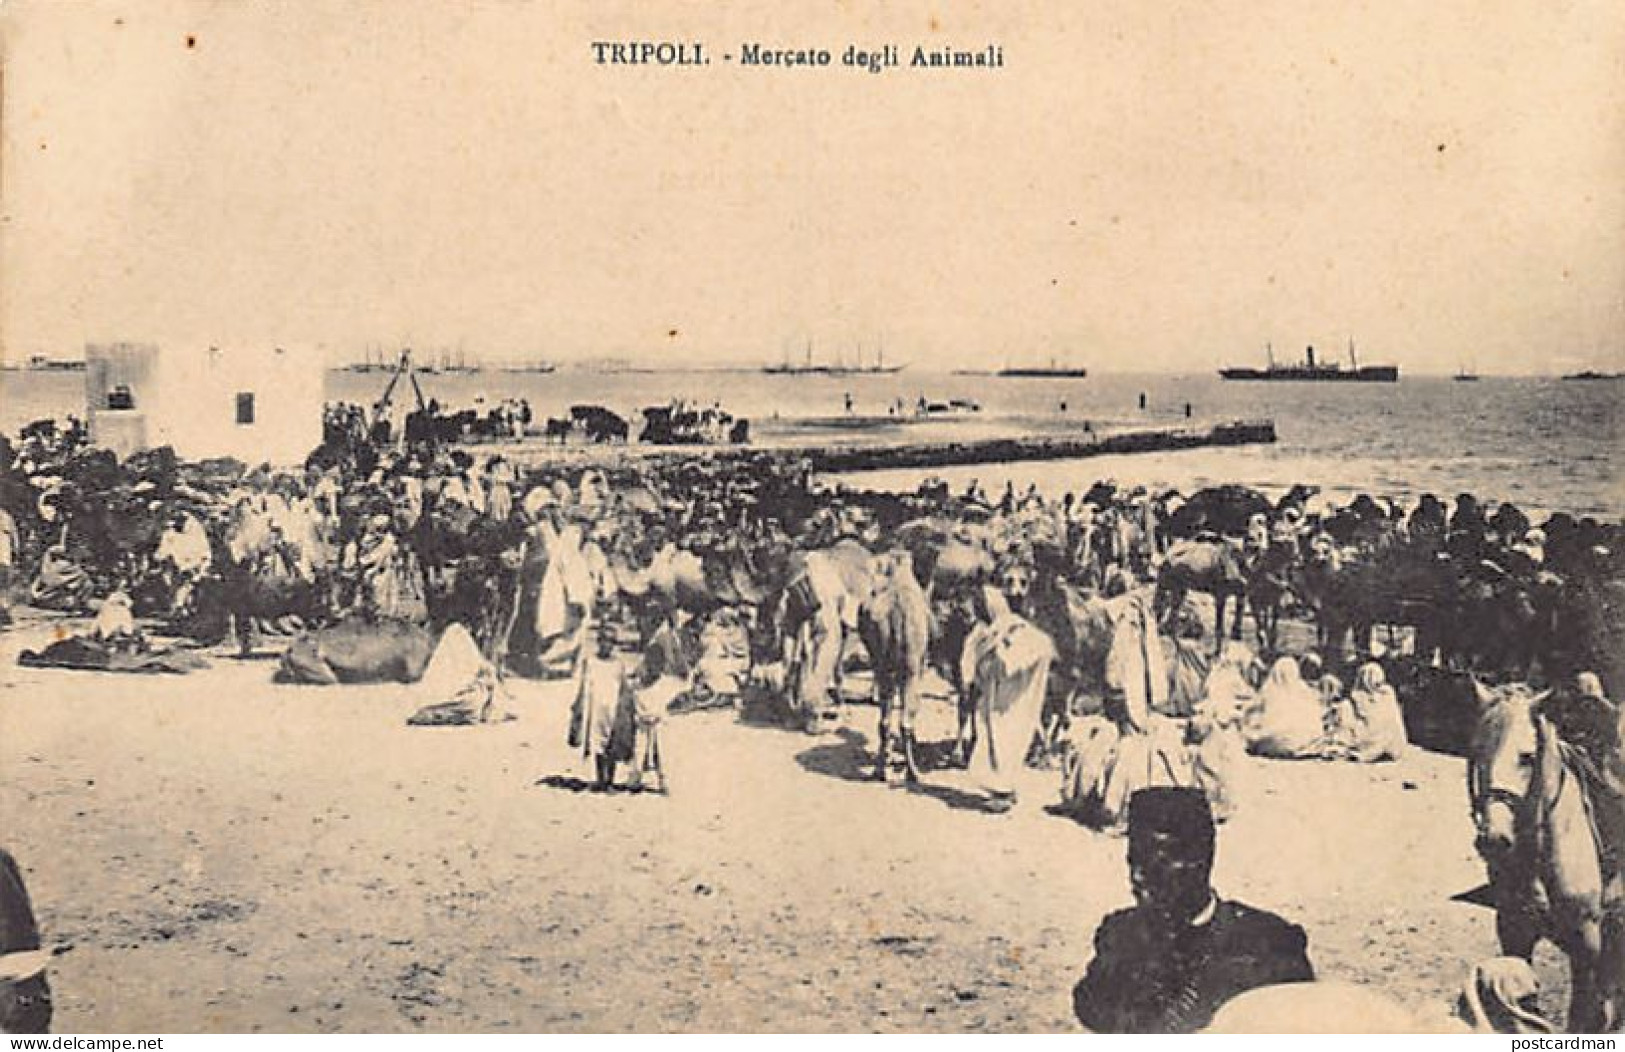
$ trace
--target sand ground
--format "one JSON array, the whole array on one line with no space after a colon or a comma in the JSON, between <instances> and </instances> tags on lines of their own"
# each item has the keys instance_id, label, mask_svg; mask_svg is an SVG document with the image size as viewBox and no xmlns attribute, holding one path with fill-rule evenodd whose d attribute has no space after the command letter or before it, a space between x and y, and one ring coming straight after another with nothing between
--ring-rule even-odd
<instances>
[{"instance_id":1,"label":"sand ground","mask_svg":"<svg viewBox=\"0 0 1625 1052\"><path fill-rule=\"evenodd\" d=\"M672 718L665 742L674 791L669 797L579 791L585 767L565 746L566 687L514 681L515 722L471 728L412 728L403 721L424 699L405 687L314 688L271 685L273 663L215 655L212 669L185 676L142 677L17 668L16 652L46 639L38 624L0 635L0 810L5 842L23 864L47 940L73 944L53 969L58 1031L1074 1031L1068 992L1091 955L1091 936L1103 913L1129 904L1123 842L1041 811L1054 797L1054 775L1036 771L1017 811L1000 817L975 810L962 774L933 771L920 791L864 781L876 710L855 705L843 729L821 738L745 723L720 710ZM1480 884L1460 760L1417 752L1395 765L1250 761L1238 816L1222 829L1215 883L1222 894L1279 912L1306 927L1321 975L1370 984L1428 1014L1441 1015L1472 961L1496 953L1491 912L1451 898ZM1538 962L1552 1005L1562 998L1562 969L1548 950ZM932 705L923 737L948 735L947 706Z\"/></svg>"}]
</instances>

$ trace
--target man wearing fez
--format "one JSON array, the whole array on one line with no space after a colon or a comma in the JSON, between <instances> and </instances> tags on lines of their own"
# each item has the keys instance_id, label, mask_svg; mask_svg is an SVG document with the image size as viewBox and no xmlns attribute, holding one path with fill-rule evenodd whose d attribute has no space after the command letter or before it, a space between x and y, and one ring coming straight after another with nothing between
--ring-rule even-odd
<instances>
[{"instance_id":1,"label":"man wearing fez","mask_svg":"<svg viewBox=\"0 0 1625 1052\"><path fill-rule=\"evenodd\" d=\"M1217 897L1209 883L1215 848L1215 828L1208 802L1200 789L1148 787L1131 797L1128 813L1128 862L1136 906L1108 915L1095 932L1095 958L1073 990L1074 1010L1081 1023L1097 1033L1190 1033L1205 1027L1220 1006L1242 992L1262 986L1314 979L1303 930L1273 914Z\"/></svg>"}]
</instances>

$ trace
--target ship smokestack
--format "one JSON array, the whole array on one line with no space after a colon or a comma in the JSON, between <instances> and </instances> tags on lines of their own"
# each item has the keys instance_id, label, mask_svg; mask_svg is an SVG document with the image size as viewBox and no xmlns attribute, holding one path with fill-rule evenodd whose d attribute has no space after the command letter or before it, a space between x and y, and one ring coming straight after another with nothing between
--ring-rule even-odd
<instances>
[{"instance_id":1,"label":"ship smokestack","mask_svg":"<svg viewBox=\"0 0 1625 1052\"><path fill-rule=\"evenodd\" d=\"M1315 367L1315 352L1312 345L1307 347L1306 352L1306 359L1308 367L1312 369Z\"/></svg>"}]
</instances>

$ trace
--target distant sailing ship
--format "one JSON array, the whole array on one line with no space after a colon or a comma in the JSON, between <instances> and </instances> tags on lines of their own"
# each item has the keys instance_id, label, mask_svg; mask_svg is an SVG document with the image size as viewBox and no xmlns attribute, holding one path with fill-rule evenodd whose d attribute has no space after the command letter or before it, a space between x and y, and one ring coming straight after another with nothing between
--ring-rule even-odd
<instances>
[{"instance_id":1,"label":"distant sailing ship","mask_svg":"<svg viewBox=\"0 0 1625 1052\"><path fill-rule=\"evenodd\" d=\"M1053 356L1047 366L1006 366L992 375L1002 378L1086 378L1088 373L1086 368L1059 365Z\"/></svg>"},{"instance_id":2,"label":"distant sailing ship","mask_svg":"<svg viewBox=\"0 0 1625 1052\"><path fill-rule=\"evenodd\" d=\"M571 367L578 371L601 374L621 375L626 374L650 374L656 371L653 367L641 364L624 357L605 357L576 361Z\"/></svg>"},{"instance_id":3,"label":"distant sailing ship","mask_svg":"<svg viewBox=\"0 0 1625 1052\"><path fill-rule=\"evenodd\" d=\"M511 362L500 367L500 371L507 373L549 374L557 371L557 366L551 362L539 359L528 362Z\"/></svg>"},{"instance_id":4,"label":"distant sailing ship","mask_svg":"<svg viewBox=\"0 0 1625 1052\"><path fill-rule=\"evenodd\" d=\"M1359 365L1352 338L1349 344L1350 367L1345 368L1339 363L1317 362L1313 346L1307 347L1304 361L1296 364L1281 365L1275 362L1272 347L1266 346L1268 368L1232 367L1221 369L1218 374L1226 380L1269 381L1303 381L1398 382L1400 369L1393 365Z\"/></svg>"},{"instance_id":5,"label":"distant sailing ship","mask_svg":"<svg viewBox=\"0 0 1625 1052\"><path fill-rule=\"evenodd\" d=\"M364 359L360 362L354 362L343 366L344 371L355 373L368 373L394 371L397 367L397 361L386 361L382 348L369 348L364 353Z\"/></svg>"},{"instance_id":6,"label":"distant sailing ship","mask_svg":"<svg viewBox=\"0 0 1625 1052\"><path fill-rule=\"evenodd\" d=\"M457 375L475 374L482 370L478 364L471 365L467 362L466 354L460 349L454 358L450 350L441 350L438 363L431 363L420 366L420 371L430 374Z\"/></svg>"},{"instance_id":7,"label":"distant sailing ship","mask_svg":"<svg viewBox=\"0 0 1625 1052\"><path fill-rule=\"evenodd\" d=\"M814 375L837 376L866 375L889 375L898 373L904 368L905 364L886 365L884 361L883 348L877 349L875 361L868 365L862 364L862 347L858 346L857 365L847 365L839 361L833 364L813 362L811 341L806 346L804 363L791 363L787 357L781 363L764 366L762 372L774 375Z\"/></svg>"},{"instance_id":8,"label":"distant sailing ship","mask_svg":"<svg viewBox=\"0 0 1625 1052\"><path fill-rule=\"evenodd\" d=\"M467 362L466 354L459 349L455 358L449 350L441 350L437 357L431 354L422 361L414 361L414 368L418 373L426 375L453 374L474 374L482 371L478 364L471 365ZM366 349L362 362L353 362L342 367L344 371L355 373L372 373L395 372L399 367L399 353L387 356L381 347Z\"/></svg>"},{"instance_id":9,"label":"distant sailing ship","mask_svg":"<svg viewBox=\"0 0 1625 1052\"><path fill-rule=\"evenodd\" d=\"M1457 382L1475 382L1480 379L1479 375L1463 366L1455 375L1453 379Z\"/></svg>"}]
</instances>

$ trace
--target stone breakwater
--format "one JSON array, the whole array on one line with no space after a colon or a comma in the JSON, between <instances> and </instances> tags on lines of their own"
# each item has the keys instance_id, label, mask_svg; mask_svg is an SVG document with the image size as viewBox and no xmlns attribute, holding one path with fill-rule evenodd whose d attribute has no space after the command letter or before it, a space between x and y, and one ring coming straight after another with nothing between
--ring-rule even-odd
<instances>
[{"instance_id":1,"label":"stone breakwater","mask_svg":"<svg viewBox=\"0 0 1625 1052\"><path fill-rule=\"evenodd\" d=\"M1219 424L1201 428L1148 428L1097 434L1091 433L915 443L884 446L825 447L802 451L817 472L830 473L906 468L931 468L990 463L1076 459L1108 454L1163 452L1190 448L1274 443L1277 435L1272 421L1246 421Z\"/></svg>"},{"instance_id":2,"label":"stone breakwater","mask_svg":"<svg viewBox=\"0 0 1625 1052\"><path fill-rule=\"evenodd\" d=\"M1188 449L1274 443L1278 440L1273 420L1233 421L1198 427L1154 427L986 438L854 443L808 442L778 443L768 446L664 446L618 445L586 447L508 446L479 446L482 453L499 453L528 467L545 467L553 464L582 466L621 462L628 458L671 459L703 457L717 463L758 462L764 459L805 460L815 472L828 474L891 469L929 469L976 464L1079 459L1098 455L1165 452Z\"/></svg>"}]
</instances>

